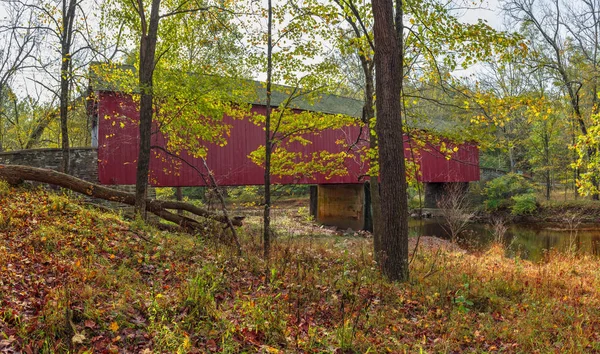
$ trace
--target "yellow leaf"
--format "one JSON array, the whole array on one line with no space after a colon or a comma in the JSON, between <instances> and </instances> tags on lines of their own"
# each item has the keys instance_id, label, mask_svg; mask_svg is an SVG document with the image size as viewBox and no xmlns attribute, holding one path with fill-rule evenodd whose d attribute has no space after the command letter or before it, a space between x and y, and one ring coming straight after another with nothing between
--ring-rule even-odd
<instances>
[{"instance_id":1,"label":"yellow leaf","mask_svg":"<svg viewBox=\"0 0 600 354\"><path fill-rule=\"evenodd\" d=\"M113 332L114 332L118 331L119 327L120 326L116 323L118 322L111 322L110 326L109 324L109 329Z\"/></svg>"},{"instance_id":2,"label":"yellow leaf","mask_svg":"<svg viewBox=\"0 0 600 354\"><path fill-rule=\"evenodd\" d=\"M264 345L262 346L263 352L274 354L276 354L280 353L282 352L273 347L266 345Z\"/></svg>"}]
</instances>

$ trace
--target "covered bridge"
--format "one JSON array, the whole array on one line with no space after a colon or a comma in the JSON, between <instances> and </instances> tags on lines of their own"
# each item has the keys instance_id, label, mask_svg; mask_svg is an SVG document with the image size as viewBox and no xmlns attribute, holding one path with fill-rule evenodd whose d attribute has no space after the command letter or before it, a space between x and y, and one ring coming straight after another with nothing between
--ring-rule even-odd
<instances>
[{"instance_id":1,"label":"covered bridge","mask_svg":"<svg viewBox=\"0 0 600 354\"><path fill-rule=\"evenodd\" d=\"M136 103L131 96L117 91L101 80L92 78L90 86L94 99L88 107L93 129L93 144L98 154L98 180L103 185L135 185L136 165L139 144L138 127L139 114ZM368 165L366 158L356 154L345 161L347 175L328 178L321 174L273 177L272 182L278 184L305 184L318 185L312 195L317 201L314 211L317 221L355 229L363 228L370 212L363 186ZM208 144L208 153L206 160L219 185L226 186L259 185L263 183L264 169L250 160L249 154L264 143L264 129L247 119L234 119L225 115L222 122L231 126L228 142L223 146ZM475 144L458 144L458 151L449 158L441 152L436 144L428 144L423 148L412 148L410 138L405 136L405 158L415 159L420 168L418 179L425 184L426 206L434 206L444 183L465 183L479 180L479 160L478 149ZM183 153L178 156L173 156L160 149L154 149L151 156L149 182L156 187L202 186L207 183L199 171L206 171L203 161ZM356 141L363 132L358 126L323 131L318 135L306 136L313 143L306 145L296 144L293 148L307 154L319 151L340 152ZM293 109L346 115L360 119L362 112L362 101L334 95L323 95L317 102L299 99L292 102ZM253 113L264 114L266 110L265 103L265 90L261 83L254 83L255 97L251 102ZM158 133L152 136L152 146L165 146L165 137ZM272 105L277 106L287 98L283 92L274 92ZM341 140L346 141L347 145L336 143ZM132 70L130 66L123 69Z\"/></svg>"}]
</instances>

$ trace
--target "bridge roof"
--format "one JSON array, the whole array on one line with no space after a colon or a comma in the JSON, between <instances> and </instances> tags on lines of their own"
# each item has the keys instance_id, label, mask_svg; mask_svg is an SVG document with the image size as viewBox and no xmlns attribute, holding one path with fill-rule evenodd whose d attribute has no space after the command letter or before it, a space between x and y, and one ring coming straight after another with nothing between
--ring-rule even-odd
<instances>
[{"instance_id":1,"label":"bridge roof","mask_svg":"<svg viewBox=\"0 0 600 354\"><path fill-rule=\"evenodd\" d=\"M331 94L318 94L283 85L274 85L272 92L271 101L273 106L280 106L293 93L298 96L289 103L290 108L330 114L341 114L361 119L363 102L352 98ZM130 79L137 79L136 68L131 65L99 63L100 62L90 63L90 87L95 91L119 92L124 91L122 87L132 87L129 83ZM217 77L212 75L197 76L201 80L206 77L206 82L217 79L221 84L235 86L236 91L242 91L241 95L232 95L232 99L255 105L266 105L266 90L265 83L249 79ZM116 78L113 82L108 80L99 73L105 73ZM139 92L135 86L132 92Z\"/></svg>"},{"instance_id":2,"label":"bridge roof","mask_svg":"<svg viewBox=\"0 0 600 354\"><path fill-rule=\"evenodd\" d=\"M362 118L363 101L348 97L332 94L318 94L309 92L283 85L274 85L271 100L273 106L279 106L296 90L296 97L289 103L289 107L300 110L333 114L341 114L359 119ZM129 91L137 92L137 79L136 68L132 65L92 62L90 66L90 87L95 91L115 92L124 91L122 87L127 87ZM211 75L196 75L191 73L188 75L197 77L199 81L204 80L207 85L219 85L230 86L232 93L232 101L264 106L266 105L266 88L264 82L240 78L230 78ZM424 130L446 135L464 127L455 120L451 120L438 116L425 118L421 117L405 116L404 123L411 129ZM109 81L99 73L105 73L116 78L122 78Z\"/></svg>"}]
</instances>

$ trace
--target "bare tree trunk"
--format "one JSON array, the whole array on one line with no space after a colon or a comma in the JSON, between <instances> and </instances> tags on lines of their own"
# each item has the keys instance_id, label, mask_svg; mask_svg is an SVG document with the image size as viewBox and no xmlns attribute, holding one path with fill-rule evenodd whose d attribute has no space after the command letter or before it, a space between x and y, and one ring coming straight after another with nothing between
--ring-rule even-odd
<instances>
[{"instance_id":1,"label":"bare tree trunk","mask_svg":"<svg viewBox=\"0 0 600 354\"><path fill-rule=\"evenodd\" d=\"M215 178L206 161L203 157L202 159L203 163L209 177L210 183L215 193L221 204L223 215L226 220L232 235L232 239L235 244L238 256L242 256L242 251L238 236L233 223L229 215L224 197L220 190Z\"/></svg>"},{"instance_id":2,"label":"bare tree trunk","mask_svg":"<svg viewBox=\"0 0 600 354\"><path fill-rule=\"evenodd\" d=\"M48 126L56 117L55 113L50 113L44 115L39 121L35 127L31 132L29 136L26 144L24 149L32 149L37 145L45 130ZM64 155L64 150L63 153Z\"/></svg>"},{"instance_id":3,"label":"bare tree trunk","mask_svg":"<svg viewBox=\"0 0 600 354\"><path fill-rule=\"evenodd\" d=\"M379 257L382 251L381 244L381 237L380 233L381 225L381 203L379 181L378 175L373 175L369 177L370 186L371 210L374 246L374 257L376 261L380 261ZM374 132L375 127L369 126L370 119L375 116L373 98L375 93L373 73L368 66L368 62L364 62L363 68L365 75L365 100L363 109L365 122L369 133L369 145L371 149L378 149L377 135Z\"/></svg>"},{"instance_id":4,"label":"bare tree trunk","mask_svg":"<svg viewBox=\"0 0 600 354\"><path fill-rule=\"evenodd\" d=\"M266 101L265 126L265 167L264 176L265 200L263 220L263 255L266 260L270 255L270 245L271 241L270 226L271 192L271 182L270 177L272 147L273 148L271 136L271 96L272 66L272 52L273 48L272 37L272 18L273 12L272 5L272 1L268 0L268 6L267 61Z\"/></svg>"},{"instance_id":5,"label":"bare tree trunk","mask_svg":"<svg viewBox=\"0 0 600 354\"><path fill-rule=\"evenodd\" d=\"M146 25L146 20L143 6L143 2L138 0L138 10L142 25L142 33L140 43L140 57L139 80L141 93L140 104L139 137L139 149L137 165L136 182L136 194L135 213L145 219L146 204L151 146L151 132L153 112L153 76L155 64L155 57L159 20L159 14L160 0L152 0L150 19L149 26Z\"/></svg>"},{"instance_id":6,"label":"bare tree trunk","mask_svg":"<svg viewBox=\"0 0 600 354\"><path fill-rule=\"evenodd\" d=\"M381 267L384 274L391 280L406 281L409 275L408 262L407 188L406 181L400 99L401 95L403 74L402 23L402 1L397 2L396 24L394 20L394 8L392 0L372 0L374 23L376 83L377 131L379 147L379 157L381 204Z\"/></svg>"},{"instance_id":7,"label":"bare tree trunk","mask_svg":"<svg viewBox=\"0 0 600 354\"><path fill-rule=\"evenodd\" d=\"M377 143L377 135L373 132L375 127L370 125L371 119L375 116L374 107L375 88L374 87L374 77L373 73L374 65L372 58L367 55L368 51L359 50L358 55L365 79L364 84L365 84L362 120L369 132L369 147L374 150L378 148ZM371 211L370 211L374 244L374 257L377 262L381 251L380 222L381 224L381 209L379 189L379 181L378 176L370 176L369 181L369 187ZM349 7L355 17L346 15L345 19L353 30L355 38L361 40L366 38L370 48L375 49L371 37L371 33L363 26L359 17L360 12L352 1L345 1L335 0L341 10L345 11Z\"/></svg>"},{"instance_id":8,"label":"bare tree trunk","mask_svg":"<svg viewBox=\"0 0 600 354\"><path fill-rule=\"evenodd\" d=\"M543 137L544 151L545 177L546 191L546 200L550 200L551 194L551 174L550 167L551 169L550 162L550 139L548 134L546 130L547 128L544 124L544 133Z\"/></svg>"},{"instance_id":9,"label":"bare tree trunk","mask_svg":"<svg viewBox=\"0 0 600 354\"><path fill-rule=\"evenodd\" d=\"M509 154L509 158L510 164L509 170L511 173L515 173L516 171L516 165L514 155L514 149L513 147L509 147L508 150Z\"/></svg>"},{"instance_id":10,"label":"bare tree trunk","mask_svg":"<svg viewBox=\"0 0 600 354\"><path fill-rule=\"evenodd\" d=\"M176 187L175 194L177 202L178 201L183 201L182 188L183 187ZM181 210L179 210L178 213L179 215L183 215L183 211Z\"/></svg>"},{"instance_id":11,"label":"bare tree trunk","mask_svg":"<svg viewBox=\"0 0 600 354\"><path fill-rule=\"evenodd\" d=\"M62 161L61 170L65 173L69 173L70 167L70 152L68 130L68 108L70 96L70 87L72 79L72 66L71 49L73 34L73 25L75 18L76 0L63 0L62 5L63 5L62 14L63 31L61 41L61 54L60 89L60 115L61 137Z\"/></svg>"}]
</instances>

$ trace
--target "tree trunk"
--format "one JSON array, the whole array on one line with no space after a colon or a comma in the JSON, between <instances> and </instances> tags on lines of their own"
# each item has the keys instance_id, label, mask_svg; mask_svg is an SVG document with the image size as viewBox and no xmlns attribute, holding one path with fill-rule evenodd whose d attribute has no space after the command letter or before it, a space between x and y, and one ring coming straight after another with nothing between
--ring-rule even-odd
<instances>
[{"instance_id":1,"label":"tree trunk","mask_svg":"<svg viewBox=\"0 0 600 354\"><path fill-rule=\"evenodd\" d=\"M547 132L547 127L544 123L544 133L543 137L544 151L545 178L546 190L546 200L550 200L551 192L551 174L550 167L551 169L550 162L550 138Z\"/></svg>"},{"instance_id":2,"label":"tree trunk","mask_svg":"<svg viewBox=\"0 0 600 354\"><path fill-rule=\"evenodd\" d=\"M365 57L363 61L363 69L365 76L365 100L363 108L363 120L369 132L369 147L374 150L378 148L377 135L373 132L376 127L370 126L370 121L375 115L373 106L374 90L374 81L372 69ZM370 187L371 210L372 224L372 231L374 243L374 257L376 261L380 261L379 256L382 250L381 245L381 237L380 233L381 225L381 205L379 187L379 180L378 175L373 175L369 177Z\"/></svg>"},{"instance_id":3,"label":"tree trunk","mask_svg":"<svg viewBox=\"0 0 600 354\"><path fill-rule=\"evenodd\" d=\"M60 82L60 117L61 137L62 159L61 170L65 173L69 173L70 167L70 152L68 130L68 108L70 96L70 86L72 78L72 60L70 51L72 43L73 33L73 25L75 18L76 0L63 0L62 4L63 6L62 13L63 17L62 21L63 25L63 29L61 41L61 59Z\"/></svg>"},{"instance_id":4,"label":"tree trunk","mask_svg":"<svg viewBox=\"0 0 600 354\"><path fill-rule=\"evenodd\" d=\"M380 262L383 273L391 280L406 281L409 275L408 262L408 233L406 181L400 101L403 75L402 22L394 23L394 8L392 0L372 0L374 23L376 84L377 131L379 147L380 191L381 201L381 247ZM396 18L402 19L402 3L398 2Z\"/></svg>"},{"instance_id":5,"label":"tree trunk","mask_svg":"<svg viewBox=\"0 0 600 354\"><path fill-rule=\"evenodd\" d=\"M151 134L153 111L153 75L155 64L155 57L159 20L159 14L160 0L152 0L150 19L149 25L146 29L144 10L141 6L139 12L143 25L140 46L140 57L139 80L141 93L140 104L139 135L139 150L137 163L136 180L136 192L135 213L145 219L146 204L151 146ZM139 1L140 7L143 2Z\"/></svg>"},{"instance_id":6,"label":"tree trunk","mask_svg":"<svg viewBox=\"0 0 600 354\"><path fill-rule=\"evenodd\" d=\"M263 220L263 248L264 258L268 260L270 253L270 243L271 239L270 228L271 190L271 185L270 174L272 149L271 128L271 92L272 70L272 52L273 48L272 39L272 18L273 12L272 5L272 1L268 0L268 7L267 60L266 100L265 127L265 165L264 178L265 200Z\"/></svg>"},{"instance_id":7,"label":"tree trunk","mask_svg":"<svg viewBox=\"0 0 600 354\"><path fill-rule=\"evenodd\" d=\"M43 116L32 131L29 136L26 144L24 149L33 149L37 145L45 130L48 126L56 117L55 113L50 113Z\"/></svg>"},{"instance_id":8,"label":"tree trunk","mask_svg":"<svg viewBox=\"0 0 600 354\"><path fill-rule=\"evenodd\" d=\"M183 201L182 187L176 187L175 194L176 200L179 201ZM183 215L183 211L181 210L179 210L178 213L178 215Z\"/></svg>"},{"instance_id":9,"label":"tree trunk","mask_svg":"<svg viewBox=\"0 0 600 354\"><path fill-rule=\"evenodd\" d=\"M133 194L109 188L104 186L91 183L69 175L53 170L17 165L0 165L0 179L5 180L9 183L15 185L20 183L25 180L40 182L59 186L76 192L100 199L117 202L129 205L135 205L137 197ZM167 220L175 223L185 228L200 231L205 227L192 219L171 213L166 209L184 210L198 216L211 219L226 224L231 223L236 226L242 226L241 218L237 217L230 220L223 215L217 214L191 204L177 201L163 201L159 200L147 199L146 204L149 211Z\"/></svg>"}]
</instances>

